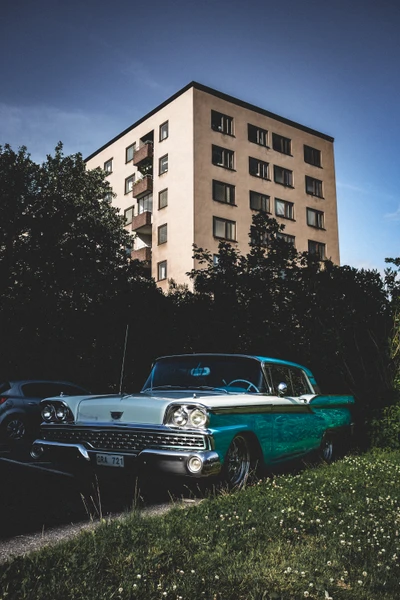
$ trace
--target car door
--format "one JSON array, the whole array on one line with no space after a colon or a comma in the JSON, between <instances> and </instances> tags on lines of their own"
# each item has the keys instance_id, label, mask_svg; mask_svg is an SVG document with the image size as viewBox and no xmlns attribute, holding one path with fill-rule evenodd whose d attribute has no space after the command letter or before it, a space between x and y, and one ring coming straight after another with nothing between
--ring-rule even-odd
<instances>
[{"instance_id":1,"label":"car door","mask_svg":"<svg viewBox=\"0 0 400 600\"><path fill-rule=\"evenodd\" d=\"M318 445L319 432L323 424L322 419L311 410L308 401L314 396L314 391L306 375L302 369L292 366L274 364L269 367L270 376L277 399L272 407L273 439L272 443L274 460L279 461L284 460L304 454ZM278 391L283 383L286 387L286 391Z\"/></svg>"}]
</instances>

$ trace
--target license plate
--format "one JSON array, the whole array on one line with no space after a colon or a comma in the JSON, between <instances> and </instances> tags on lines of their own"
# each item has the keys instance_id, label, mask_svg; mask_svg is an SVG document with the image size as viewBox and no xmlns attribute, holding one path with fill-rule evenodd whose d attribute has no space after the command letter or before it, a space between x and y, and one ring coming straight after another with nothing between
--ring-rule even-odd
<instances>
[{"instance_id":1,"label":"license plate","mask_svg":"<svg viewBox=\"0 0 400 600\"><path fill-rule=\"evenodd\" d=\"M98 466L120 467L124 468L124 458L122 455L106 454L102 454L96 453L96 462Z\"/></svg>"}]
</instances>

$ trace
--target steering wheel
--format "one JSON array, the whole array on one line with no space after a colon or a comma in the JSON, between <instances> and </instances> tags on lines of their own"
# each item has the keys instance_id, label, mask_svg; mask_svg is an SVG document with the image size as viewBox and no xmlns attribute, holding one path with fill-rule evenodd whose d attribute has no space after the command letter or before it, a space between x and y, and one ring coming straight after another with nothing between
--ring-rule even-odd
<instances>
[{"instance_id":1,"label":"steering wheel","mask_svg":"<svg viewBox=\"0 0 400 600\"><path fill-rule=\"evenodd\" d=\"M249 391L253 388L256 393L259 393L260 391L255 384L247 380L243 379L236 379L234 380L233 380L227 384L227 387L231 386L236 383L240 383L241 382L247 384L248 386L245 391Z\"/></svg>"}]
</instances>

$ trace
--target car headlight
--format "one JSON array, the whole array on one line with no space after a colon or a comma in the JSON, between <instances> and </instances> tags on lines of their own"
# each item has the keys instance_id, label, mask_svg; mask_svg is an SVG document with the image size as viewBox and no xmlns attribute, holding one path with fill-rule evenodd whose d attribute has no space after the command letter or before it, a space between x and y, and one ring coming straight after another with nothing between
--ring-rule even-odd
<instances>
[{"instance_id":1,"label":"car headlight","mask_svg":"<svg viewBox=\"0 0 400 600\"><path fill-rule=\"evenodd\" d=\"M201 428L205 426L207 422L207 413L199 408L194 408L189 414L189 421L190 425L197 428Z\"/></svg>"},{"instance_id":2,"label":"car headlight","mask_svg":"<svg viewBox=\"0 0 400 600\"><path fill-rule=\"evenodd\" d=\"M206 427L208 424L209 416L206 407L195 405L185 405L187 404L179 406L175 405L168 407L164 422L167 426L189 428L194 428L198 429Z\"/></svg>"},{"instance_id":3,"label":"car headlight","mask_svg":"<svg viewBox=\"0 0 400 600\"><path fill-rule=\"evenodd\" d=\"M54 406L50 404L45 404L41 412L42 419L47 422L49 422L53 419L55 414L55 410Z\"/></svg>"},{"instance_id":4,"label":"car headlight","mask_svg":"<svg viewBox=\"0 0 400 600\"><path fill-rule=\"evenodd\" d=\"M67 417L68 412L68 408L65 405L61 404L57 406L55 413L57 420L61 421L65 421Z\"/></svg>"},{"instance_id":5,"label":"car headlight","mask_svg":"<svg viewBox=\"0 0 400 600\"><path fill-rule=\"evenodd\" d=\"M176 425L177 426L184 426L187 424L188 420L188 414L185 409L184 407L180 407L178 408L172 412L171 418L172 424Z\"/></svg>"}]
</instances>

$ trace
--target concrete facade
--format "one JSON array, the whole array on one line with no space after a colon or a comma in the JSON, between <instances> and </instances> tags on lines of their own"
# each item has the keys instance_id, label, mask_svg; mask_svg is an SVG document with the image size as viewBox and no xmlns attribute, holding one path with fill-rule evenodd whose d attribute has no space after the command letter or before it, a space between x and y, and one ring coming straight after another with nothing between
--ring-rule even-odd
<instances>
[{"instance_id":1,"label":"concrete facade","mask_svg":"<svg viewBox=\"0 0 400 600\"><path fill-rule=\"evenodd\" d=\"M99 167L106 169L111 186L116 196L112 201L127 218L127 227L136 233L133 256L142 259L151 259L151 273L162 289L167 290L169 278L179 283L189 283L187 272L196 266L192 256L193 243L217 254L219 239L229 239L245 254L249 248L249 233L254 207L265 209L286 227L284 232L300 251L311 250L339 264L339 252L333 138L197 83L193 82L86 159L88 169Z\"/></svg>"}]
</instances>

